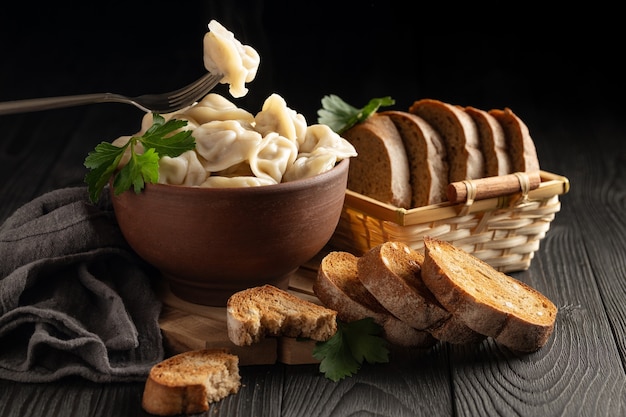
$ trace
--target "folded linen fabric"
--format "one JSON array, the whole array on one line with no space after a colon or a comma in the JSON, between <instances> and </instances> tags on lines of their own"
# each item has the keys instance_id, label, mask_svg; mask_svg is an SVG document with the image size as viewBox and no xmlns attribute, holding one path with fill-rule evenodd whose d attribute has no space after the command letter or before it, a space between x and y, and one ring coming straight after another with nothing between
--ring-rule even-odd
<instances>
[{"instance_id":1,"label":"folded linen fabric","mask_svg":"<svg viewBox=\"0 0 626 417\"><path fill-rule=\"evenodd\" d=\"M108 193L104 193L99 204L90 204L86 187L72 187L52 191L33 200L15 211L0 227L0 378L24 382L46 382L72 375L98 382L144 381L150 368L164 357L162 338L158 323L161 304L152 287L152 270L128 247L116 223Z\"/></svg>"}]
</instances>

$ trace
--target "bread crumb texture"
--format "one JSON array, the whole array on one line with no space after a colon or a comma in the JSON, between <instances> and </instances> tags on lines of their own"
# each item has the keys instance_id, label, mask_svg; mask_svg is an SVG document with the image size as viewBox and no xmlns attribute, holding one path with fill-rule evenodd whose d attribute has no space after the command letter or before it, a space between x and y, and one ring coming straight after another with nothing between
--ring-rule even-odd
<instances>
[{"instance_id":1,"label":"bread crumb texture","mask_svg":"<svg viewBox=\"0 0 626 417\"><path fill-rule=\"evenodd\" d=\"M525 351L533 351L543 346L553 331L558 309L547 297L535 289L524 283L496 270L487 263L447 242L425 237L425 259L422 271L423 280L444 307L461 319L469 327L480 333L490 337L514 350Z\"/></svg>"},{"instance_id":2,"label":"bread crumb texture","mask_svg":"<svg viewBox=\"0 0 626 417\"><path fill-rule=\"evenodd\" d=\"M174 415L200 413L209 409L209 404L216 402L231 394L237 393L241 385L238 364L238 357L218 349L205 349L185 352L171 357L155 365L151 370L145 385L142 400L142 407L146 412L157 415Z\"/></svg>"},{"instance_id":3,"label":"bread crumb texture","mask_svg":"<svg viewBox=\"0 0 626 417\"><path fill-rule=\"evenodd\" d=\"M227 302L227 327L229 339L235 344L241 346L246 346L259 342L267 336L279 336L307 338L318 341L327 341L337 330L336 311L300 298L272 285L265 285L244 290L232 295Z\"/></svg>"}]
</instances>

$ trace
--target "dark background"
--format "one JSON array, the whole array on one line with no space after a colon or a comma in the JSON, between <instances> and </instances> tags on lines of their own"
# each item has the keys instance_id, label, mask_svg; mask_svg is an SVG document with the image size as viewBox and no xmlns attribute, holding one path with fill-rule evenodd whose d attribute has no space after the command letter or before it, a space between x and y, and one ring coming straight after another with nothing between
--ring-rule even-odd
<instances>
[{"instance_id":1,"label":"dark background","mask_svg":"<svg viewBox=\"0 0 626 417\"><path fill-rule=\"evenodd\" d=\"M624 50L618 12L605 7L559 10L550 16L544 9L513 9L509 7L442 4L439 8L403 1L310 2L282 1L224 1L144 2L58 2L10 4L0 13L0 100L109 91L133 95L166 91L182 86L203 73L202 41L209 19L217 19L241 41L252 46L261 54L261 66L246 98L234 101L255 114L269 94L276 92L284 97L290 107L304 114L309 123L315 123L322 96L335 93L359 108L373 97L390 96L396 99L396 109L406 109L416 99L427 97L486 109L509 107L525 119L532 130L546 124L564 124L581 117L623 117L624 73ZM216 91L228 96L224 86Z\"/></svg>"}]
</instances>

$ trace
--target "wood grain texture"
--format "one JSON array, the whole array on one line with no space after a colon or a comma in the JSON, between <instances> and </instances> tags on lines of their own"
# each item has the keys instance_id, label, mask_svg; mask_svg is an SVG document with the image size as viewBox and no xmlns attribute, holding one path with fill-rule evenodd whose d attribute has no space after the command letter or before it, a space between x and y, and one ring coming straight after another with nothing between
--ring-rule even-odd
<instances>
[{"instance_id":1,"label":"wood grain texture","mask_svg":"<svg viewBox=\"0 0 626 417\"><path fill-rule=\"evenodd\" d=\"M211 406L204 416L218 417L239 416L381 416L613 416L626 415L626 125L621 114L603 114L584 107L585 118L553 113L550 105L537 109L531 103L525 104L537 123L529 122L543 169L569 177L572 190L561 198L562 207L527 272L512 274L547 294L560 308L554 333L545 347L530 355L518 355L488 340L476 346L439 345L426 352L393 352L391 364L365 365L356 376L334 383L322 377L316 365L267 365L241 366L242 391ZM48 190L81 184L86 171L82 163L87 153L99 142L138 130L139 114L135 109L121 105L100 105L64 110L0 117L0 223L24 203ZM143 383L101 384L70 378L50 384L26 384L0 380L0 417L71 416L148 416L140 407ZM2 66L2 81L9 98L27 98L26 87L11 82L22 74L9 65ZM307 86L298 82L293 104L317 105L320 96L332 90L319 90L317 82ZM420 95L437 93L436 80L446 84L453 78L433 67L431 77L425 67L418 78L410 67L411 77L429 85ZM77 88L70 76L48 74L46 80L59 79L57 85L31 87L37 93L64 93ZM15 44L16 60L29 58L33 51ZM564 75L555 72L553 78L542 75L549 98L556 78ZM421 38L426 51L438 53L434 39ZM79 51L75 56L61 67L81 66ZM110 84L117 76L103 68L98 71ZM500 98L508 106L513 88ZM282 68L284 77L295 70L291 66ZM366 88L360 97L366 100L372 96ZM51 62L55 51L42 51ZM139 88L154 84L154 75ZM139 72L147 73L150 66L144 63ZM533 70L542 71L531 59ZM575 90L569 84L560 91ZM456 65L447 65L447 69L457 71ZM484 76L492 83L491 71ZM590 79L589 86L602 80ZM413 96L415 91L407 89L406 94ZM176 85L175 76L167 80ZM451 91L460 84L450 84Z\"/></svg>"}]
</instances>

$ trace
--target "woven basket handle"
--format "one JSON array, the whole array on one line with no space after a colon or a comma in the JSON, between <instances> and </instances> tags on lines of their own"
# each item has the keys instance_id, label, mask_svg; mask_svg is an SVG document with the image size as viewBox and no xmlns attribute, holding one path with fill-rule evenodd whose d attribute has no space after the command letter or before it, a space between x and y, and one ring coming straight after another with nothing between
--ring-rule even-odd
<instances>
[{"instance_id":1,"label":"woven basket handle","mask_svg":"<svg viewBox=\"0 0 626 417\"><path fill-rule=\"evenodd\" d=\"M454 182L449 184L447 190L447 196L450 203L464 203L471 205L473 201L509 195L520 192L525 196L530 191L539 187L541 180L539 170L532 172L517 172L512 174L482 178L473 180L469 180Z\"/></svg>"}]
</instances>

